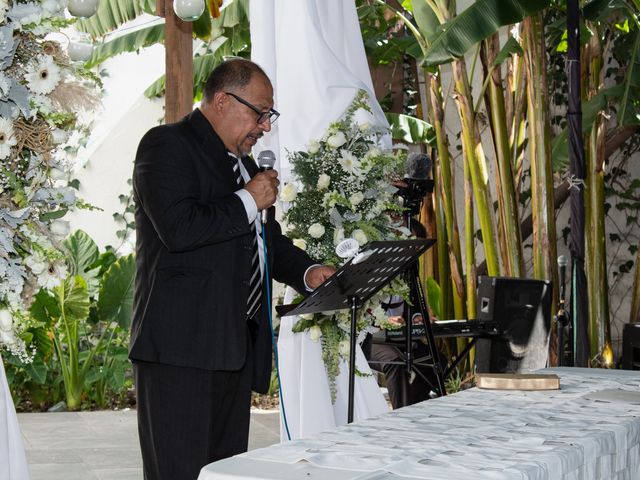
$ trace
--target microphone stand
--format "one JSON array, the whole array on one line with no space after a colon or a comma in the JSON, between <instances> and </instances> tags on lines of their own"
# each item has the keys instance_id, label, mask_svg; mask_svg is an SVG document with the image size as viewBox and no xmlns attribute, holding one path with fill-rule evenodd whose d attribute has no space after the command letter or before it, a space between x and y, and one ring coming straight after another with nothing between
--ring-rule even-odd
<instances>
[{"instance_id":1,"label":"microphone stand","mask_svg":"<svg viewBox=\"0 0 640 480\"><path fill-rule=\"evenodd\" d=\"M555 317L557 324L557 346L558 366L564 366L565 350L565 341L564 337L565 331L568 328L569 339L572 337L571 332L572 329L569 315L566 309L565 292L565 279L566 259L565 259L561 257L557 260L560 266L560 286L558 311ZM573 354L568 357L573 359ZM570 362L568 366L572 366L572 362ZM561 258L562 258L563 263L561 263Z\"/></svg>"}]
</instances>

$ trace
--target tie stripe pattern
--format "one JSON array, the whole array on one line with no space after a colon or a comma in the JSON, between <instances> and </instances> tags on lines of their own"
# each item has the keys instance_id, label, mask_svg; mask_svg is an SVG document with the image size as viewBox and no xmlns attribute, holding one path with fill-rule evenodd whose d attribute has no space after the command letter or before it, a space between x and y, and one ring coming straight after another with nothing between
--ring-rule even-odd
<instances>
[{"instance_id":1,"label":"tie stripe pattern","mask_svg":"<svg viewBox=\"0 0 640 480\"><path fill-rule=\"evenodd\" d=\"M262 279L260 267L260 262L258 250L258 246L255 222L251 222L250 228L252 239L252 247L251 278L249 283L250 291L247 304L247 318L253 318L260 309L262 297ZM233 168L238 186L243 187L244 181L239 166L239 160L233 157L229 157L233 160Z\"/></svg>"}]
</instances>

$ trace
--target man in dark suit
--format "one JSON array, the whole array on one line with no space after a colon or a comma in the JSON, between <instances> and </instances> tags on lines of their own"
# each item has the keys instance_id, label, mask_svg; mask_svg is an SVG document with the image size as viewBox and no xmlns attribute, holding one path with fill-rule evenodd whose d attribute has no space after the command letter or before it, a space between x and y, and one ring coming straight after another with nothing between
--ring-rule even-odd
<instances>
[{"instance_id":1,"label":"man in dark suit","mask_svg":"<svg viewBox=\"0 0 640 480\"><path fill-rule=\"evenodd\" d=\"M273 108L273 90L268 77L255 63L237 58L217 66L207 81L201 106L177 123L153 128L140 141L133 174L137 237L137 270L130 353L134 368L138 406L138 425L146 480L196 480L201 467L213 461L240 453L247 450L251 390L266 392L272 365L270 328L268 323L266 292L272 277L301 291L318 287L335 269L317 264L282 234L272 206L277 196L277 171L258 172L256 164L246 156L279 114ZM263 228L259 212L268 208L268 219ZM266 239L266 260L263 244Z\"/></svg>"}]
</instances>

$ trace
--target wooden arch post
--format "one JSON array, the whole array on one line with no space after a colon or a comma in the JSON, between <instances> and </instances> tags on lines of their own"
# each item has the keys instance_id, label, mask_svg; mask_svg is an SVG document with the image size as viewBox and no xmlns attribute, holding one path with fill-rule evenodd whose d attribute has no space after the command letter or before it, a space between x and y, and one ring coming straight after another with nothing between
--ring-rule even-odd
<instances>
[{"instance_id":1,"label":"wooden arch post","mask_svg":"<svg viewBox=\"0 0 640 480\"><path fill-rule=\"evenodd\" d=\"M192 111L193 105L193 42L192 23L183 21L174 13L172 0L157 0L156 7L157 15L165 18L165 123L173 123Z\"/></svg>"}]
</instances>

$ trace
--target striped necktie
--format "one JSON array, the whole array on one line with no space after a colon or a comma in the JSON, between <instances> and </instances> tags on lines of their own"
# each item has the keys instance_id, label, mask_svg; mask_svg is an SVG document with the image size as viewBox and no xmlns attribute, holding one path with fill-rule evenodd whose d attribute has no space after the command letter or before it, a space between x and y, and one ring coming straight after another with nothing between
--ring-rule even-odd
<instances>
[{"instance_id":1,"label":"striped necktie","mask_svg":"<svg viewBox=\"0 0 640 480\"><path fill-rule=\"evenodd\" d=\"M260 262L258 248L258 244L255 223L251 221L250 228L252 239L252 247L251 278L249 284L250 292L247 304L247 318L253 318L258 312L262 302L262 277L260 267ZM233 162L233 168L238 186L242 188L245 184L239 166L240 160L230 155L230 158Z\"/></svg>"}]
</instances>

